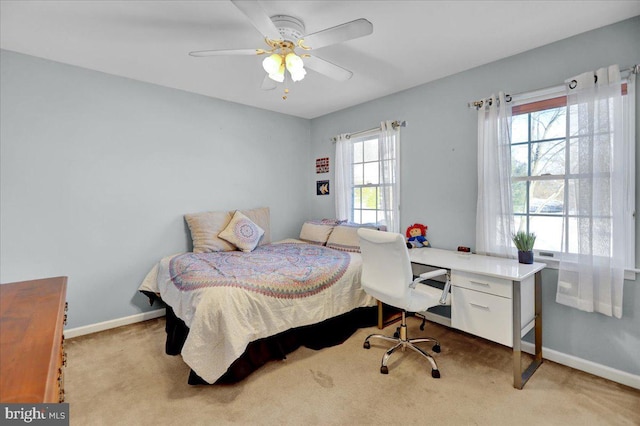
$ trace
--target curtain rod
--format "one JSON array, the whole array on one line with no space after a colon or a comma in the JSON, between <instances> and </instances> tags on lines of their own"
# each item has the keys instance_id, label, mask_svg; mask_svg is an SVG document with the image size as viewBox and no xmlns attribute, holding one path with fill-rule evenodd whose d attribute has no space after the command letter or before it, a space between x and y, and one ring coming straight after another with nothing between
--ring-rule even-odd
<instances>
[{"instance_id":1,"label":"curtain rod","mask_svg":"<svg viewBox=\"0 0 640 426\"><path fill-rule=\"evenodd\" d=\"M485 98L472 102L468 102L468 108L473 108L478 109L482 108L486 102L489 106L493 103L492 102L491 98ZM623 73L627 73L640 74L640 64L636 64L619 72ZM520 94L513 95L505 94L506 102L510 102L514 96L519 96ZM537 90L544 90L549 88L539 89Z\"/></svg>"},{"instance_id":2,"label":"curtain rod","mask_svg":"<svg viewBox=\"0 0 640 426\"><path fill-rule=\"evenodd\" d=\"M375 128L347 134L346 137L348 139L362 135L371 132L377 131L381 131L381 127L375 127ZM402 121L396 120L391 123L391 124L394 130L397 130L398 127L406 127L407 123L406 121ZM337 141L337 137L335 136L329 139L334 143Z\"/></svg>"}]
</instances>

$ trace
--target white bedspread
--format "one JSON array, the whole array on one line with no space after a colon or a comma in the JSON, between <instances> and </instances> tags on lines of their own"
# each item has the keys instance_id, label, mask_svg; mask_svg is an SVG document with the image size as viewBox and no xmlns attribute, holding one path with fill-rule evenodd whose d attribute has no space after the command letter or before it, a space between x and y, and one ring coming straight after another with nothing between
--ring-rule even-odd
<instances>
[{"instance_id":1,"label":"white bedspread","mask_svg":"<svg viewBox=\"0 0 640 426\"><path fill-rule=\"evenodd\" d=\"M149 272L139 289L159 293L163 301L172 307L177 317L183 320L190 330L182 351L182 358L201 378L213 384L245 350L250 342L277 334L292 328L313 324L350 311L358 307L374 306L377 301L365 293L360 286L360 277L362 261L359 253L348 253L351 259L349 265L339 281L315 294L299 298L279 298L231 286L204 287L186 291L179 290L170 278L169 267L171 259L177 255L164 258Z\"/></svg>"}]
</instances>

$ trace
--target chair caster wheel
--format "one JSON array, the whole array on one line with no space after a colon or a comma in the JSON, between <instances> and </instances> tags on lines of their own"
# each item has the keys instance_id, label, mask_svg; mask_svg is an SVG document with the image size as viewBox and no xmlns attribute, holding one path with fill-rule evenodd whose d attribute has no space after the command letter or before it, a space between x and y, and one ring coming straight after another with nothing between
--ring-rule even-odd
<instances>
[{"instance_id":1,"label":"chair caster wheel","mask_svg":"<svg viewBox=\"0 0 640 426\"><path fill-rule=\"evenodd\" d=\"M363 344L363 348L366 349L370 349L370 343L369 341L365 341Z\"/></svg>"},{"instance_id":2,"label":"chair caster wheel","mask_svg":"<svg viewBox=\"0 0 640 426\"><path fill-rule=\"evenodd\" d=\"M432 372L432 377L435 378L440 378L440 374L439 370L435 369L433 369Z\"/></svg>"},{"instance_id":3,"label":"chair caster wheel","mask_svg":"<svg viewBox=\"0 0 640 426\"><path fill-rule=\"evenodd\" d=\"M437 344L433 346L432 349L435 353L439 353L441 352L441 348L440 345Z\"/></svg>"},{"instance_id":4,"label":"chair caster wheel","mask_svg":"<svg viewBox=\"0 0 640 426\"><path fill-rule=\"evenodd\" d=\"M400 328L398 327L394 333L393 336L395 338L399 338L400 334Z\"/></svg>"},{"instance_id":5,"label":"chair caster wheel","mask_svg":"<svg viewBox=\"0 0 640 426\"><path fill-rule=\"evenodd\" d=\"M386 366L381 366L380 371L381 374L388 374L388 367Z\"/></svg>"},{"instance_id":6,"label":"chair caster wheel","mask_svg":"<svg viewBox=\"0 0 640 426\"><path fill-rule=\"evenodd\" d=\"M420 328L421 331L424 331L425 327L424 323L423 325L422 323L419 328Z\"/></svg>"}]
</instances>

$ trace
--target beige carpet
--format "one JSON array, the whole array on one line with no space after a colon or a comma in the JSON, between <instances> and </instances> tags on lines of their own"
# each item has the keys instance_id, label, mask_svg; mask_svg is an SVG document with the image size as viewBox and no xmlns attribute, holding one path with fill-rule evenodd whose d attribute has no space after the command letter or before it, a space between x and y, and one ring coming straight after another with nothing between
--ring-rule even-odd
<instances>
[{"instance_id":1,"label":"beige carpet","mask_svg":"<svg viewBox=\"0 0 640 426\"><path fill-rule=\"evenodd\" d=\"M418 320L409 318L409 337L427 333L441 340L442 352L435 355L442 375L441 379L433 379L427 362L411 351L393 355L389 375L379 374L379 364L386 346L373 344L370 350L362 349L362 343L367 334L379 331L375 328L360 330L342 345L317 351L302 348L289 355L287 360L271 362L238 384L218 386L191 386L187 384L188 368L180 358L164 355L164 318L73 339L67 340L68 364L65 374L65 387L72 425L174 425L262 424L321 425L387 424L482 425L640 425L640 391L547 361L539 369L522 391L512 388L511 349L428 322L427 331L420 333ZM384 332L391 335L395 326L389 326Z\"/></svg>"}]
</instances>

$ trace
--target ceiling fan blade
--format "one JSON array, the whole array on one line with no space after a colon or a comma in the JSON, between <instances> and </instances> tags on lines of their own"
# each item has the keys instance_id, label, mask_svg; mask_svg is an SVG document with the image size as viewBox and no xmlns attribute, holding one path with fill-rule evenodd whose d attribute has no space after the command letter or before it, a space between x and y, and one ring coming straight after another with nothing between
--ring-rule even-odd
<instances>
[{"instance_id":1,"label":"ceiling fan blade","mask_svg":"<svg viewBox=\"0 0 640 426\"><path fill-rule=\"evenodd\" d=\"M303 44L313 49L316 49L331 45L350 40L368 35L373 32L373 24L366 19L362 18L350 22L307 35L303 37L304 40Z\"/></svg>"},{"instance_id":2,"label":"ceiling fan blade","mask_svg":"<svg viewBox=\"0 0 640 426\"><path fill-rule=\"evenodd\" d=\"M261 89L264 90L272 90L276 88L277 86L275 81L268 77L266 74L261 85Z\"/></svg>"},{"instance_id":3,"label":"ceiling fan blade","mask_svg":"<svg viewBox=\"0 0 640 426\"><path fill-rule=\"evenodd\" d=\"M348 80L352 77L353 73L351 71L320 58L313 56L303 58L304 66L317 72L327 76L335 80L340 81L344 81Z\"/></svg>"},{"instance_id":4,"label":"ceiling fan blade","mask_svg":"<svg viewBox=\"0 0 640 426\"><path fill-rule=\"evenodd\" d=\"M278 40L282 39L280 33L267 14L264 10L260 2L252 0L253 1L241 0L231 0L234 5L244 14L246 15L254 26L263 36L273 40Z\"/></svg>"},{"instance_id":5,"label":"ceiling fan blade","mask_svg":"<svg viewBox=\"0 0 640 426\"><path fill-rule=\"evenodd\" d=\"M197 51L189 52L190 56L198 57L219 56L240 56L257 55L260 51L257 49L223 49L221 50L213 50Z\"/></svg>"}]
</instances>

